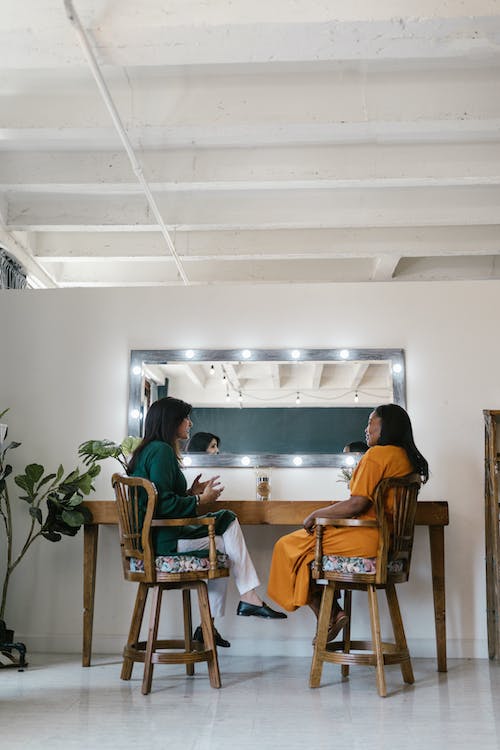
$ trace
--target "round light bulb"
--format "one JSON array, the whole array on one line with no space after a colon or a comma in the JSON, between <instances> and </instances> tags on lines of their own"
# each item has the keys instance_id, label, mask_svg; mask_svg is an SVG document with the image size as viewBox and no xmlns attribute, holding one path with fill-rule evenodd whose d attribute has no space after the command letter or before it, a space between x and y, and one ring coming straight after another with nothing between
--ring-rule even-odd
<instances>
[{"instance_id":1,"label":"round light bulb","mask_svg":"<svg viewBox=\"0 0 500 750\"><path fill-rule=\"evenodd\" d=\"M342 349L340 352L340 357L343 359L348 359L350 354L348 349Z\"/></svg>"},{"instance_id":2,"label":"round light bulb","mask_svg":"<svg viewBox=\"0 0 500 750\"><path fill-rule=\"evenodd\" d=\"M297 394L295 402L298 406L301 402L300 394L297 391Z\"/></svg>"},{"instance_id":3,"label":"round light bulb","mask_svg":"<svg viewBox=\"0 0 500 750\"><path fill-rule=\"evenodd\" d=\"M215 373L215 368L213 364L212 364L210 368L210 375L212 375L212 377Z\"/></svg>"},{"instance_id":4,"label":"round light bulb","mask_svg":"<svg viewBox=\"0 0 500 750\"><path fill-rule=\"evenodd\" d=\"M354 402L357 403L359 402L359 397L357 391L354 396Z\"/></svg>"},{"instance_id":5,"label":"round light bulb","mask_svg":"<svg viewBox=\"0 0 500 750\"><path fill-rule=\"evenodd\" d=\"M294 349L293 351L292 349L291 355L293 359L297 359L300 358L300 351L296 349Z\"/></svg>"},{"instance_id":6,"label":"round light bulb","mask_svg":"<svg viewBox=\"0 0 500 750\"><path fill-rule=\"evenodd\" d=\"M250 458L246 455L241 458L241 464L245 466L248 466L250 463Z\"/></svg>"},{"instance_id":7,"label":"round light bulb","mask_svg":"<svg viewBox=\"0 0 500 750\"><path fill-rule=\"evenodd\" d=\"M187 349L185 353L186 358L191 359L194 357L194 351L191 349Z\"/></svg>"},{"instance_id":8,"label":"round light bulb","mask_svg":"<svg viewBox=\"0 0 500 750\"><path fill-rule=\"evenodd\" d=\"M395 363L392 368L393 372L397 374L402 372L402 365L398 363Z\"/></svg>"},{"instance_id":9,"label":"round light bulb","mask_svg":"<svg viewBox=\"0 0 500 750\"><path fill-rule=\"evenodd\" d=\"M243 398L242 394L243 393L239 392L238 397L238 401L241 402L242 402Z\"/></svg>"},{"instance_id":10,"label":"round light bulb","mask_svg":"<svg viewBox=\"0 0 500 750\"><path fill-rule=\"evenodd\" d=\"M136 409L134 409L131 411L131 415L133 419L138 419L140 416L140 410Z\"/></svg>"},{"instance_id":11,"label":"round light bulb","mask_svg":"<svg viewBox=\"0 0 500 750\"><path fill-rule=\"evenodd\" d=\"M247 349L244 349L242 352L242 357L245 359L249 359L252 355L251 351Z\"/></svg>"},{"instance_id":12,"label":"round light bulb","mask_svg":"<svg viewBox=\"0 0 500 750\"><path fill-rule=\"evenodd\" d=\"M136 375L140 375L142 372L142 368L139 366L134 366L132 370L133 374Z\"/></svg>"},{"instance_id":13,"label":"round light bulb","mask_svg":"<svg viewBox=\"0 0 500 750\"><path fill-rule=\"evenodd\" d=\"M348 466L354 466L355 462L355 458L352 456L347 456L345 460L345 464Z\"/></svg>"},{"instance_id":14,"label":"round light bulb","mask_svg":"<svg viewBox=\"0 0 500 750\"><path fill-rule=\"evenodd\" d=\"M192 458L188 456L186 456L183 458L183 462L184 466L191 466L192 464Z\"/></svg>"},{"instance_id":15,"label":"round light bulb","mask_svg":"<svg viewBox=\"0 0 500 750\"><path fill-rule=\"evenodd\" d=\"M302 457L298 456L295 456L293 459L293 464L296 466L301 466L303 462L303 461Z\"/></svg>"}]
</instances>

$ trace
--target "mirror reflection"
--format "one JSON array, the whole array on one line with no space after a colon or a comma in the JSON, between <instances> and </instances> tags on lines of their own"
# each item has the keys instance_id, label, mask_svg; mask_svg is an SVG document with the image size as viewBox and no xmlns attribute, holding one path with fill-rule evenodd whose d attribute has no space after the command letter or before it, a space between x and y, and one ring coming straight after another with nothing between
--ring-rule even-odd
<instances>
[{"instance_id":1,"label":"mirror reflection","mask_svg":"<svg viewBox=\"0 0 500 750\"><path fill-rule=\"evenodd\" d=\"M378 404L392 402L405 406L404 354L400 349L204 350L135 350L131 352L129 419L129 435L140 435L149 403L168 394L193 404L192 438L198 432L217 440L218 453L188 450L192 466L241 466L248 457L248 465L284 466L295 465L314 466L344 466L345 461L341 454L344 445L354 440L362 440L369 412Z\"/></svg>"}]
</instances>

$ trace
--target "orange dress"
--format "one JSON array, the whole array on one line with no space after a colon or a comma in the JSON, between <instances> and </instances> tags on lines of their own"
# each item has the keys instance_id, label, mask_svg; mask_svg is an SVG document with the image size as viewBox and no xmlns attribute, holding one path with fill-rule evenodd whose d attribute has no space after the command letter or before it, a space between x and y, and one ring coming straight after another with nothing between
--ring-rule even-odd
<instances>
[{"instance_id":1,"label":"orange dress","mask_svg":"<svg viewBox=\"0 0 500 750\"><path fill-rule=\"evenodd\" d=\"M268 586L269 596L286 610L292 611L308 602L310 579L310 563L314 560L315 535L311 535L302 529L279 538L274 547ZM381 446L376 445L367 451L354 471L350 485L350 495L368 497L372 502L370 509L358 518L365 519L374 518L373 493L379 481L384 478L403 476L412 472L413 468L404 449L393 445ZM378 543L378 530L374 528L352 527L326 527L323 536L323 553L352 557L376 557Z\"/></svg>"}]
</instances>

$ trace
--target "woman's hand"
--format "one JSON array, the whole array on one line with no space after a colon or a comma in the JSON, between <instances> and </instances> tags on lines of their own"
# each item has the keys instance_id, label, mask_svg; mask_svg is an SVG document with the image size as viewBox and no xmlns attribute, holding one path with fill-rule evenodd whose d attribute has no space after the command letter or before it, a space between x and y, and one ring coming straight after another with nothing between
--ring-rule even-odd
<instances>
[{"instance_id":1,"label":"woman's hand","mask_svg":"<svg viewBox=\"0 0 500 750\"><path fill-rule=\"evenodd\" d=\"M219 476L215 476L210 479L206 482L202 484L204 484L203 492L199 496L199 505L206 505L211 503L217 500L225 488L221 485L219 481Z\"/></svg>"},{"instance_id":2,"label":"woman's hand","mask_svg":"<svg viewBox=\"0 0 500 750\"><path fill-rule=\"evenodd\" d=\"M202 482L200 480L202 474L198 474L195 478L190 488L187 493L189 495L202 494L204 490L207 485L209 480ZM218 476L212 478L214 479L218 479Z\"/></svg>"},{"instance_id":3,"label":"woman's hand","mask_svg":"<svg viewBox=\"0 0 500 750\"><path fill-rule=\"evenodd\" d=\"M305 531L309 534L313 534L314 530L315 522L315 517L312 512L306 518L303 522L303 527Z\"/></svg>"}]
</instances>

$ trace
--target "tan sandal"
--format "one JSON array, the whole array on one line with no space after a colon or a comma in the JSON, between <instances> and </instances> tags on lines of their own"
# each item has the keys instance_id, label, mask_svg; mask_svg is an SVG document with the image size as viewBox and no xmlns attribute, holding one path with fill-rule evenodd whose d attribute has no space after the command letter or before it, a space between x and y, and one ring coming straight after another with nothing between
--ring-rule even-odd
<instances>
[{"instance_id":1,"label":"tan sandal","mask_svg":"<svg viewBox=\"0 0 500 750\"><path fill-rule=\"evenodd\" d=\"M334 621L330 624L327 635L327 643L333 641L341 631L345 628L349 621L349 618L343 610L340 610L337 614ZM312 641L312 645L315 645L316 641L316 635Z\"/></svg>"}]
</instances>

